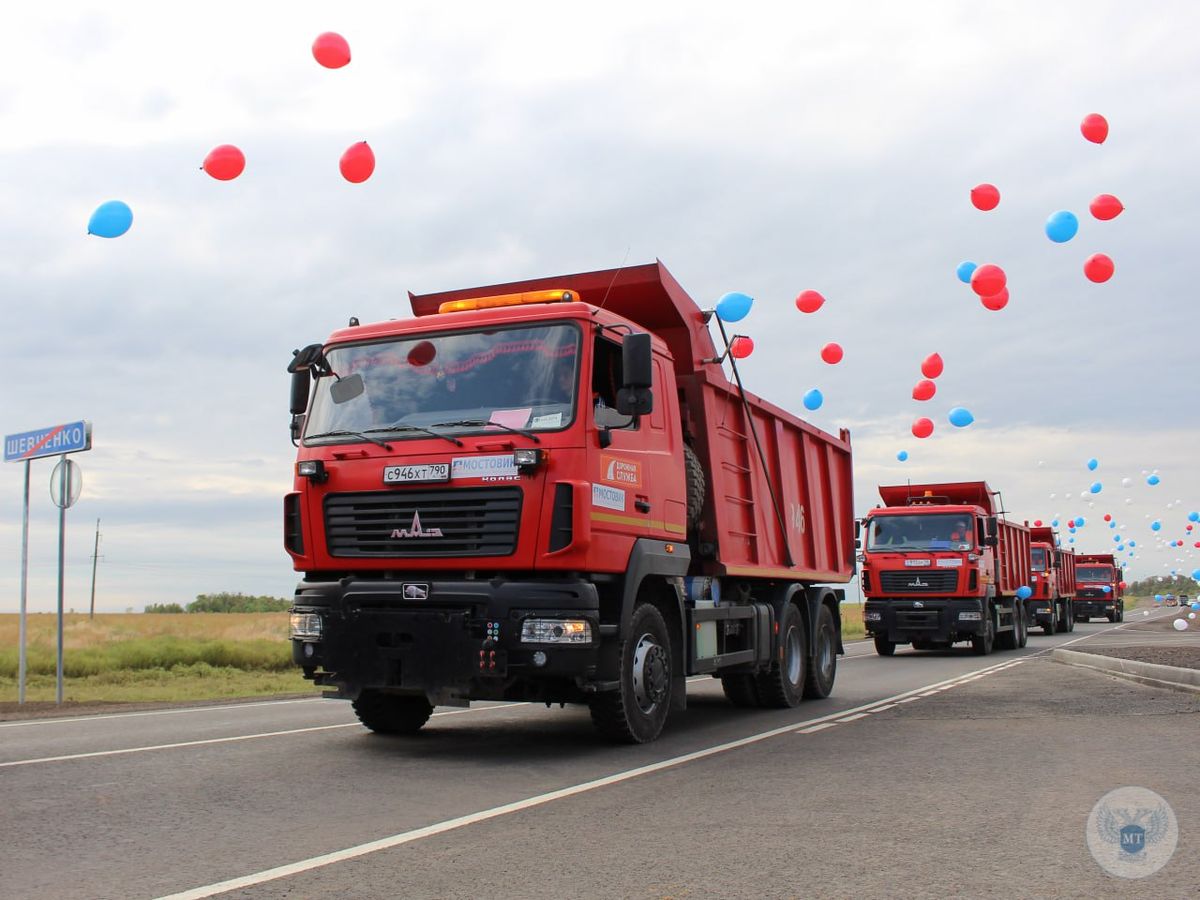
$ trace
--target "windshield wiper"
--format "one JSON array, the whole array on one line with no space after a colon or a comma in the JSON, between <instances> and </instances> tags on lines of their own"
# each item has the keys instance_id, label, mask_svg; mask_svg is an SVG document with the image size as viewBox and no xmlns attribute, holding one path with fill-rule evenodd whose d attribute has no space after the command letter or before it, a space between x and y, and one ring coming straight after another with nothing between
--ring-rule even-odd
<instances>
[{"instance_id":1,"label":"windshield wiper","mask_svg":"<svg viewBox=\"0 0 1200 900\"><path fill-rule=\"evenodd\" d=\"M344 430L335 430L312 435L305 435L305 440L317 439L329 437L356 437L378 445L390 451L394 448L385 441L364 432Z\"/></svg>"},{"instance_id":2,"label":"windshield wiper","mask_svg":"<svg viewBox=\"0 0 1200 900\"><path fill-rule=\"evenodd\" d=\"M531 439L534 443L541 443L540 437L531 431L512 427L501 423L476 419L437 423L436 427L494 427L510 433L519 434Z\"/></svg>"},{"instance_id":3,"label":"windshield wiper","mask_svg":"<svg viewBox=\"0 0 1200 900\"><path fill-rule=\"evenodd\" d=\"M426 428L409 424L396 423L388 426L378 427L367 430L367 433L418 431L429 435L447 440L460 447L464 446L463 442L451 436Z\"/></svg>"}]
</instances>

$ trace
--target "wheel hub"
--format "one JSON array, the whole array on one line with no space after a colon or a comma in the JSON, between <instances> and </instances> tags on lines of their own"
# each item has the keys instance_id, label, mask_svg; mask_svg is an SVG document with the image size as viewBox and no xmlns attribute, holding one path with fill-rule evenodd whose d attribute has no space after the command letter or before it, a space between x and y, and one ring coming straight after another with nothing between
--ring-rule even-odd
<instances>
[{"instance_id":1,"label":"wheel hub","mask_svg":"<svg viewBox=\"0 0 1200 900\"><path fill-rule=\"evenodd\" d=\"M666 653L650 634L645 634L639 640L635 648L633 659L633 681L634 695L639 708L646 714L666 699L669 685L669 668Z\"/></svg>"}]
</instances>

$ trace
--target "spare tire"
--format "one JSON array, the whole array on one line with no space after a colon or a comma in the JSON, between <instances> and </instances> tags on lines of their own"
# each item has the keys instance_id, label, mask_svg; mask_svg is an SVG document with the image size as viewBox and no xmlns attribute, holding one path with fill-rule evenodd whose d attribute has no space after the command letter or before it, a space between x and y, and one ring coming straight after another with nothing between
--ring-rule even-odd
<instances>
[{"instance_id":1,"label":"spare tire","mask_svg":"<svg viewBox=\"0 0 1200 900\"><path fill-rule=\"evenodd\" d=\"M690 445L685 444L683 450L685 469L687 500L687 524L689 531L697 527L699 523L703 508L706 490L705 474L698 457Z\"/></svg>"}]
</instances>

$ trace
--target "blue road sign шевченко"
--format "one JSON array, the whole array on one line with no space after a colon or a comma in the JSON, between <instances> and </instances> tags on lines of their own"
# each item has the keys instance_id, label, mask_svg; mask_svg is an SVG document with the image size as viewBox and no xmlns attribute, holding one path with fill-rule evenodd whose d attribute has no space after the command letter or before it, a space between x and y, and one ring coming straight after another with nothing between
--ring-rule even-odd
<instances>
[{"instance_id":1,"label":"blue road sign \u0448\u0435\u0432\u0447\u0435\u043d\u043a\u043e","mask_svg":"<svg viewBox=\"0 0 1200 900\"><path fill-rule=\"evenodd\" d=\"M91 449L91 424L86 421L78 421L28 432L6 436L4 446L6 463L82 451Z\"/></svg>"}]
</instances>

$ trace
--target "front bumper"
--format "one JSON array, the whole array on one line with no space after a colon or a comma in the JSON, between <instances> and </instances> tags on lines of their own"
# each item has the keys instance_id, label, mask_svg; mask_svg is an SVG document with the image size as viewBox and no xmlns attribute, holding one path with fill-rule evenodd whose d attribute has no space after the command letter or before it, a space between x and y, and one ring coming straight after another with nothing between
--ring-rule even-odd
<instances>
[{"instance_id":1,"label":"front bumper","mask_svg":"<svg viewBox=\"0 0 1200 900\"><path fill-rule=\"evenodd\" d=\"M981 598L941 598L920 600L913 598L879 598L867 600L864 610L864 625L869 636L879 635L895 643L909 643L913 641L954 642L968 639L983 629L983 603Z\"/></svg>"},{"instance_id":2,"label":"front bumper","mask_svg":"<svg viewBox=\"0 0 1200 900\"><path fill-rule=\"evenodd\" d=\"M1082 599L1077 597L1074 602L1074 613L1077 617L1084 618L1107 616L1116 612L1118 606L1116 600Z\"/></svg>"},{"instance_id":3,"label":"front bumper","mask_svg":"<svg viewBox=\"0 0 1200 900\"><path fill-rule=\"evenodd\" d=\"M538 581L417 581L349 578L334 582L302 582L297 588L292 611L322 616L321 638L292 639L293 660L318 684L337 687L342 695L353 697L365 688L427 694L434 703L459 699L548 699L581 692L598 671L600 648L599 598L594 584L573 579ZM522 643L522 624L526 618L587 620L592 637L588 643ZM547 683L561 682L554 690L546 691ZM537 681L542 686L531 690L529 681Z\"/></svg>"}]
</instances>

